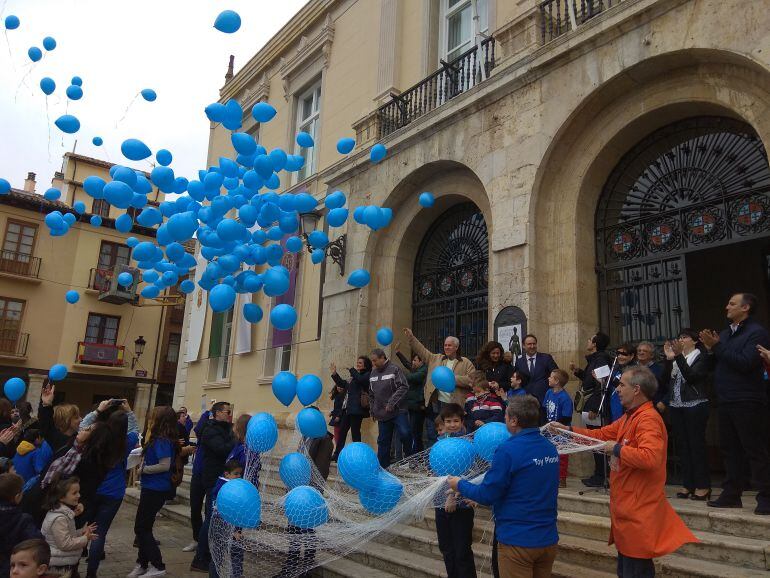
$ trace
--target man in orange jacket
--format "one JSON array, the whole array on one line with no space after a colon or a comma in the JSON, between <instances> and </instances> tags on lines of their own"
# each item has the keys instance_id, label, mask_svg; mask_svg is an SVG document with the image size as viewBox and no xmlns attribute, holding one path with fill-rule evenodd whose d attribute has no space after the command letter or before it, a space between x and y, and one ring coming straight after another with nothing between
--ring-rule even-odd
<instances>
[{"instance_id":1,"label":"man in orange jacket","mask_svg":"<svg viewBox=\"0 0 770 578\"><path fill-rule=\"evenodd\" d=\"M667 501L664 490L666 478L667 435L664 422L651 403L657 389L657 379L647 367L634 366L624 372L616 389L625 412L624 416L608 426L598 429L568 428L579 434L605 441L604 450L610 457L610 501L611 527L609 543L615 543L618 551L618 577L644 578L655 575L653 559L671 553L686 543L698 541L685 525ZM562 423L550 422L550 428L567 429Z\"/></svg>"}]
</instances>

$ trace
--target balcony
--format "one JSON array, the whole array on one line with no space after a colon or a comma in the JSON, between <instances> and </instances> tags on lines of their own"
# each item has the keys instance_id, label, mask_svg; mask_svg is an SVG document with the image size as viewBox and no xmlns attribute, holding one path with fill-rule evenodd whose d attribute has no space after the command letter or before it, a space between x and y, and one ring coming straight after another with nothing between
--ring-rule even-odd
<instances>
[{"instance_id":1,"label":"balcony","mask_svg":"<svg viewBox=\"0 0 770 578\"><path fill-rule=\"evenodd\" d=\"M40 257L33 257L27 254L2 250L0 253L0 273L23 277L31 279L38 280L41 262Z\"/></svg>"},{"instance_id":2,"label":"balcony","mask_svg":"<svg viewBox=\"0 0 770 578\"><path fill-rule=\"evenodd\" d=\"M0 357L5 358L17 359L21 360L26 359L29 339L29 334L20 332L14 329L0 329Z\"/></svg>"},{"instance_id":3,"label":"balcony","mask_svg":"<svg viewBox=\"0 0 770 578\"><path fill-rule=\"evenodd\" d=\"M125 347L111 344L101 343L79 342L76 359L76 363L84 365L90 365L106 367L121 368L125 365L124 360Z\"/></svg>"},{"instance_id":4,"label":"balcony","mask_svg":"<svg viewBox=\"0 0 770 578\"><path fill-rule=\"evenodd\" d=\"M481 75L478 69L479 65L483 66L487 77L495 66L495 39L491 37L481 42L481 57L478 53L478 46L473 47L449 63L442 61L442 68L399 95L392 95L392 101L380 107L376 112L377 134L375 138L380 139L411 123L418 118L434 110L458 95L468 91L480 82Z\"/></svg>"},{"instance_id":5,"label":"balcony","mask_svg":"<svg viewBox=\"0 0 770 578\"><path fill-rule=\"evenodd\" d=\"M619 4L623 0L545 0L539 4L541 41L545 44L573 29L613 6Z\"/></svg>"},{"instance_id":6,"label":"balcony","mask_svg":"<svg viewBox=\"0 0 770 578\"><path fill-rule=\"evenodd\" d=\"M89 277L88 288L97 291L101 293L109 290L113 274L113 270L109 269L91 268Z\"/></svg>"}]
</instances>

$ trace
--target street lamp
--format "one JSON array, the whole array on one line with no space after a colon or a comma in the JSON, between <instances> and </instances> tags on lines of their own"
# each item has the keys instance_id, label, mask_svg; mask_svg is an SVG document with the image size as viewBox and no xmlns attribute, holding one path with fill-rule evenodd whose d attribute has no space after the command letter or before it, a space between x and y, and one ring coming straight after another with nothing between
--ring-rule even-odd
<instances>
[{"instance_id":1,"label":"street lamp","mask_svg":"<svg viewBox=\"0 0 770 578\"><path fill-rule=\"evenodd\" d=\"M143 354L146 343L146 340L140 335L134 342L134 352L135 354L132 360L131 368L133 370L140 356Z\"/></svg>"},{"instance_id":2,"label":"street lamp","mask_svg":"<svg viewBox=\"0 0 770 578\"><path fill-rule=\"evenodd\" d=\"M344 277L345 271L346 241L346 234L344 234L332 241L323 249L324 253L324 257L331 257L332 261L338 265L340 275ZM302 235L305 241L309 253L313 253L313 249L309 242L308 238L309 234L316 230L322 214L315 210L301 214L300 223L302 231Z\"/></svg>"}]
</instances>

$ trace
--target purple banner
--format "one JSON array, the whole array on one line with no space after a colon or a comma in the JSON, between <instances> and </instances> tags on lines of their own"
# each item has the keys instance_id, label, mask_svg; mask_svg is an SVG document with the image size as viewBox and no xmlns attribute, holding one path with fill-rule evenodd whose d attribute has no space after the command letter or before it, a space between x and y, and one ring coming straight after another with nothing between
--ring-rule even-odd
<instances>
[{"instance_id":1,"label":"purple banner","mask_svg":"<svg viewBox=\"0 0 770 578\"><path fill-rule=\"evenodd\" d=\"M295 298L296 281L298 272L299 258L300 253L295 254L293 253L285 252L281 261L281 265L288 269L290 276L290 281L289 288L285 294L275 297L273 306L280 304L286 304L294 306ZM273 327L272 342L273 347L290 345L292 342L293 329L280 330ZM291 235L286 235L281 242L281 246L285 249L285 241Z\"/></svg>"}]
</instances>

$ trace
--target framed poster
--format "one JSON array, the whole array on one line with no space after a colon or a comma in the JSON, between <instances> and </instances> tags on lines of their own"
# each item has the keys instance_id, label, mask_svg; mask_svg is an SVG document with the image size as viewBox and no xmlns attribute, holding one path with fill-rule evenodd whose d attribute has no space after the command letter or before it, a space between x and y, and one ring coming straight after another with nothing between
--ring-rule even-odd
<instances>
[{"instance_id":1,"label":"framed poster","mask_svg":"<svg viewBox=\"0 0 770 578\"><path fill-rule=\"evenodd\" d=\"M519 307L510 306L504 308L496 317L494 322L495 334L495 338L503 347L507 351L511 353L513 364L522 354L522 342L524 337L527 333L527 320L523 311Z\"/></svg>"}]
</instances>

